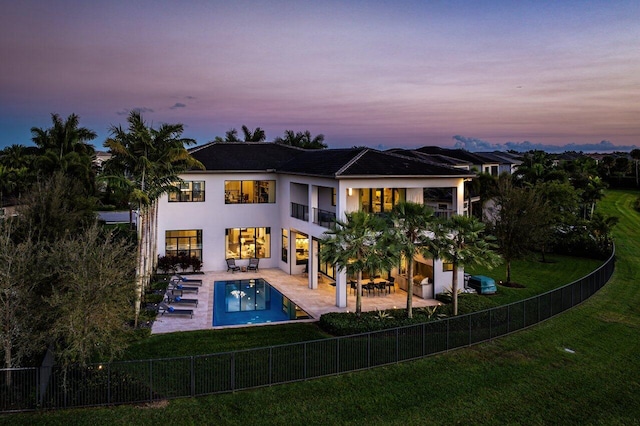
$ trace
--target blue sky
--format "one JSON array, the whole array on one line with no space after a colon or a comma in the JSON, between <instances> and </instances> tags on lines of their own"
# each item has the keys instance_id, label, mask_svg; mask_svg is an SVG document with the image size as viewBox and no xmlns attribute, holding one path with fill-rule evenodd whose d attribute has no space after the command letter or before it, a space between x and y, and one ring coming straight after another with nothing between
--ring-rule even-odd
<instances>
[{"instance_id":1,"label":"blue sky","mask_svg":"<svg viewBox=\"0 0 640 426\"><path fill-rule=\"evenodd\" d=\"M125 124L127 111L140 108L149 124L184 123L186 135L203 144L233 127L263 127L270 141L288 129L324 134L330 147L368 146L385 148L429 145L475 147L605 147L628 149L640 143L640 1L281 1L135 1L52 1L9 1L0 17L0 146L30 143L30 127L49 127L51 113L80 115L81 124L98 132L96 146L101 147L111 125Z\"/></svg>"}]
</instances>

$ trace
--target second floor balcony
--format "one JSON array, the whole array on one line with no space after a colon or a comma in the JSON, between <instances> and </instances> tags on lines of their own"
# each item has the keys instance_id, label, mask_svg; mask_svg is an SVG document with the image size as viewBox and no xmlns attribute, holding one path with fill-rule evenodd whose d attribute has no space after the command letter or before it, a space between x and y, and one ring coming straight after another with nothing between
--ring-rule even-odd
<instances>
[{"instance_id":1,"label":"second floor balcony","mask_svg":"<svg viewBox=\"0 0 640 426\"><path fill-rule=\"evenodd\" d=\"M313 223L331 229L335 229L335 222L336 216L335 212L328 211L317 208L313 208Z\"/></svg>"},{"instance_id":2,"label":"second floor balcony","mask_svg":"<svg viewBox=\"0 0 640 426\"><path fill-rule=\"evenodd\" d=\"M291 205L291 217L305 221L308 221L309 215L309 207L306 205L296 203L292 202Z\"/></svg>"}]
</instances>

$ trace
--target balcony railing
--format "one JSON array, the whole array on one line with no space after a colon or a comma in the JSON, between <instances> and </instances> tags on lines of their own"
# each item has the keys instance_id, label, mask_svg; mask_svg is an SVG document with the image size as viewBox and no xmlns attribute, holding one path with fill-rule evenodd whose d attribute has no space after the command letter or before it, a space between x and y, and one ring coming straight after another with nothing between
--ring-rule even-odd
<instances>
[{"instance_id":1,"label":"balcony railing","mask_svg":"<svg viewBox=\"0 0 640 426\"><path fill-rule=\"evenodd\" d=\"M308 221L309 209L310 208L306 205L291 202L291 217L293 217L304 221Z\"/></svg>"},{"instance_id":2,"label":"balcony railing","mask_svg":"<svg viewBox=\"0 0 640 426\"><path fill-rule=\"evenodd\" d=\"M336 216L335 212L328 211L317 208L313 208L313 223L317 224L326 228L335 229L335 222Z\"/></svg>"},{"instance_id":3,"label":"balcony railing","mask_svg":"<svg viewBox=\"0 0 640 426\"><path fill-rule=\"evenodd\" d=\"M442 218L447 219L451 218L451 216L455 215L457 212L454 210L437 210L435 211L434 212L434 216L438 218Z\"/></svg>"}]
</instances>

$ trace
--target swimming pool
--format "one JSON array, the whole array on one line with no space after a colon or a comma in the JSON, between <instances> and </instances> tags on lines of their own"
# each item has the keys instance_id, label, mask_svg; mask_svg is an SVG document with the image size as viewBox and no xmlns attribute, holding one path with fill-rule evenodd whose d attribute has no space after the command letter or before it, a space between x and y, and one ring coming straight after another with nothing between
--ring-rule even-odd
<instances>
[{"instance_id":1,"label":"swimming pool","mask_svg":"<svg viewBox=\"0 0 640 426\"><path fill-rule=\"evenodd\" d=\"M262 278L225 281L218 281L214 282L213 326L256 324L278 322L312 318L306 313Z\"/></svg>"}]
</instances>

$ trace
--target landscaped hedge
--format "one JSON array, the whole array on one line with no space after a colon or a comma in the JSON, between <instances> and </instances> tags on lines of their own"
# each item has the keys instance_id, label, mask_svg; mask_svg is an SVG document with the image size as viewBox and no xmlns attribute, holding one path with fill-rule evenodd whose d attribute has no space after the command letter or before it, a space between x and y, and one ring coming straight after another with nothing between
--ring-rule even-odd
<instances>
[{"instance_id":1,"label":"landscaped hedge","mask_svg":"<svg viewBox=\"0 0 640 426\"><path fill-rule=\"evenodd\" d=\"M351 335L422 323L440 319L444 316L452 316L452 304L444 304L433 310L429 308L413 308L413 318L407 318L406 309L392 309L381 311L362 312L359 319L354 312L344 313L334 312L321 315L318 325L322 330L335 336ZM489 298L475 294L463 294L458 297L458 315L484 310L497 305Z\"/></svg>"}]
</instances>

